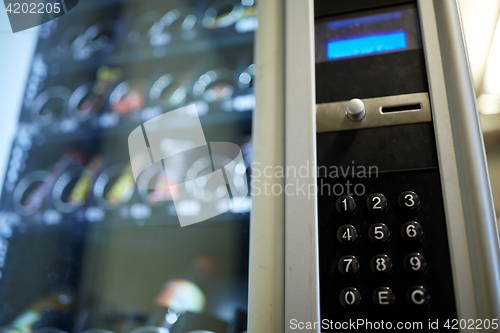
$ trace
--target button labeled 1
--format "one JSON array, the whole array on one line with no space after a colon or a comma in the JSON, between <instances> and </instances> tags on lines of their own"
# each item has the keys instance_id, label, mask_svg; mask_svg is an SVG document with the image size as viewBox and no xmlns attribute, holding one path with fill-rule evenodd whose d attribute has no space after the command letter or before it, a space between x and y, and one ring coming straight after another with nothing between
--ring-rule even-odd
<instances>
[{"instance_id":1,"label":"button labeled 1","mask_svg":"<svg viewBox=\"0 0 500 333\"><path fill-rule=\"evenodd\" d=\"M348 195L344 195L344 196L339 197L336 202L336 210L341 214L350 214L354 213L357 207L356 201L353 197Z\"/></svg>"}]
</instances>

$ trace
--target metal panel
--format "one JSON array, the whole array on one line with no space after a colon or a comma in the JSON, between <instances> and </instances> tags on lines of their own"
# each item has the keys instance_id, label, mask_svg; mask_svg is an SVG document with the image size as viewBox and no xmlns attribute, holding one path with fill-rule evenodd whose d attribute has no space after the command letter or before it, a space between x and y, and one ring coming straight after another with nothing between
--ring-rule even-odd
<instances>
[{"instance_id":1,"label":"metal panel","mask_svg":"<svg viewBox=\"0 0 500 333\"><path fill-rule=\"evenodd\" d=\"M273 186L283 187L284 178L267 178L262 173L252 172L252 206L250 228L249 300L248 332L273 333L284 331L284 210L284 196L266 195L264 188L264 181ZM283 1L261 1L258 5L259 28L256 37L256 52L255 57L257 66L255 87L256 105L253 117L253 139L254 149L252 167L262 170L266 166L273 168L284 165L284 71L283 18L284 14Z\"/></svg>"},{"instance_id":2,"label":"metal panel","mask_svg":"<svg viewBox=\"0 0 500 333\"><path fill-rule=\"evenodd\" d=\"M353 121L347 118L346 113L346 106L349 101L319 104L316 107L316 124L318 133L324 132L357 129L406 124L415 123L428 122L432 120L428 94L426 93L415 93L411 94L362 99L367 115L360 121ZM420 108L404 111L382 113L382 108L402 106L418 104Z\"/></svg>"},{"instance_id":3,"label":"metal panel","mask_svg":"<svg viewBox=\"0 0 500 333\"><path fill-rule=\"evenodd\" d=\"M301 322L319 322L319 282L318 257L316 178L315 162L316 158L315 94L314 59L314 21L313 0L286 0L285 5L285 109L286 143L285 147L287 172L285 190L289 190L285 197L285 238L286 242L285 271L285 332L293 332L289 321L294 320ZM289 168L297 169L308 168L307 176L301 177L303 173L291 172ZM305 329L300 332L319 332L319 327L315 329Z\"/></svg>"},{"instance_id":4,"label":"metal panel","mask_svg":"<svg viewBox=\"0 0 500 333\"><path fill-rule=\"evenodd\" d=\"M464 319L485 318L498 318L500 314L500 279L498 231L495 218L482 138L473 88L462 35L457 3L452 0L419 0L419 4L430 93L441 173L454 278L455 292L457 300L459 317Z\"/></svg>"}]
</instances>

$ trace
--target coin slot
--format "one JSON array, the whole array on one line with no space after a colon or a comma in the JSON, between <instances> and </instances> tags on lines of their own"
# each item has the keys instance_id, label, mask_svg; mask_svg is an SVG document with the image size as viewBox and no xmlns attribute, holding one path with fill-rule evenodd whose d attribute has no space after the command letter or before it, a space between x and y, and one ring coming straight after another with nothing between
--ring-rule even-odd
<instances>
[{"instance_id":1,"label":"coin slot","mask_svg":"<svg viewBox=\"0 0 500 333\"><path fill-rule=\"evenodd\" d=\"M381 110L382 113L387 113L405 111L416 111L421 110L422 106L420 103L416 103L414 104L410 104L394 106L386 107L382 107Z\"/></svg>"}]
</instances>

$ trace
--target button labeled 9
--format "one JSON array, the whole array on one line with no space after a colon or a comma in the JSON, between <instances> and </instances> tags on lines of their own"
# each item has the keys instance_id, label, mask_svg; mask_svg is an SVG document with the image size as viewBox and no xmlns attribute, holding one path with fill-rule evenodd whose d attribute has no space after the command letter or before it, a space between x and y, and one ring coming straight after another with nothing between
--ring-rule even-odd
<instances>
[{"instance_id":1,"label":"button labeled 9","mask_svg":"<svg viewBox=\"0 0 500 333\"><path fill-rule=\"evenodd\" d=\"M427 265L426 259L419 253L411 253L405 257L404 264L405 268L408 272L417 273L419 274L425 272Z\"/></svg>"}]
</instances>

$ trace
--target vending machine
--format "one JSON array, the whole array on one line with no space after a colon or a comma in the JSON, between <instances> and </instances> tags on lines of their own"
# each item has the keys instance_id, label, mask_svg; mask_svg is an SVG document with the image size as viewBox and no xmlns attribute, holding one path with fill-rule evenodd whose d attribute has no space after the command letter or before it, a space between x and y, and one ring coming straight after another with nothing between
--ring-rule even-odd
<instances>
[{"instance_id":1,"label":"vending machine","mask_svg":"<svg viewBox=\"0 0 500 333\"><path fill-rule=\"evenodd\" d=\"M16 134L8 157L0 202L0 333L232 333L420 331L500 331L500 259L498 229L492 199L481 132L457 3L452 0L233 0L65 0L63 16L46 16L36 33L38 37L20 107Z\"/></svg>"}]
</instances>

